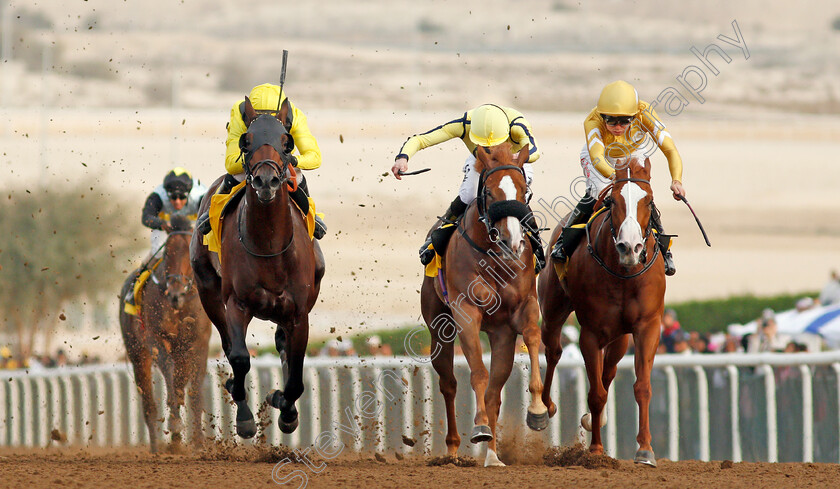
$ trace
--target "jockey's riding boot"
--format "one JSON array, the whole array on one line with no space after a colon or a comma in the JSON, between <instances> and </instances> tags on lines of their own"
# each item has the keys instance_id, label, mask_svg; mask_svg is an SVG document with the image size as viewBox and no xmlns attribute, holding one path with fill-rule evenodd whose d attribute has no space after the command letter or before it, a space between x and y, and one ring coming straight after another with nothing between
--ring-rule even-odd
<instances>
[{"instance_id":1,"label":"jockey's riding boot","mask_svg":"<svg viewBox=\"0 0 840 489\"><path fill-rule=\"evenodd\" d=\"M575 228L571 226L579 224L586 223L591 216L596 201L587 195L585 195L573 210L552 250L551 255L554 259L562 263L566 262L584 233L585 228Z\"/></svg>"},{"instance_id":2,"label":"jockey's riding boot","mask_svg":"<svg viewBox=\"0 0 840 489\"><path fill-rule=\"evenodd\" d=\"M657 233L657 242L664 259L665 273L666 276L673 276L676 272L675 264L670 249L669 250L672 236L665 234L661 222L659 210L653 205L651 211L651 221L653 226Z\"/></svg>"},{"instance_id":3,"label":"jockey's riding boot","mask_svg":"<svg viewBox=\"0 0 840 489\"><path fill-rule=\"evenodd\" d=\"M542 242L539 235L539 230L532 211L528 215L526 222L524 223L525 233L531 243L535 259L535 273L537 274L545 267L546 261L544 251L542 247Z\"/></svg>"},{"instance_id":4,"label":"jockey's riding boot","mask_svg":"<svg viewBox=\"0 0 840 489\"><path fill-rule=\"evenodd\" d=\"M229 194L234 187L240 183L232 174L226 174L223 181L216 190L216 194ZM207 210L197 219L197 228L201 233L202 235L206 235L211 231L211 227L209 217L209 206Z\"/></svg>"},{"instance_id":5,"label":"jockey's riding boot","mask_svg":"<svg viewBox=\"0 0 840 489\"><path fill-rule=\"evenodd\" d=\"M466 210L468 206L458 196L453 200L441 219L442 221L441 226L449 222L456 221ZM432 235L431 232L419 250L420 260L424 266L429 264L435 258L435 250L428 248L432 243Z\"/></svg>"},{"instance_id":6,"label":"jockey's riding boot","mask_svg":"<svg viewBox=\"0 0 840 489\"><path fill-rule=\"evenodd\" d=\"M301 179L298 185L298 190L292 194L292 198L301 206L303 203L298 200L301 196L300 192L303 192L303 196L307 197L305 206L308 208L308 198L310 194L305 176L301 175ZM319 240L323 238L327 231L327 227L322 218L316 214L315 217L315 225L313 233L313 237Z\"/></svg>"}]
</instances>

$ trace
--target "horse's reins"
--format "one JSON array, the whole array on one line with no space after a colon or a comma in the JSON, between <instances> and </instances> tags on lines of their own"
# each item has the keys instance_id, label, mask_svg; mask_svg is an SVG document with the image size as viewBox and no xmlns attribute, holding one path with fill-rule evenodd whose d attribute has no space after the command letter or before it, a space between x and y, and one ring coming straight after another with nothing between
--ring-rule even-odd
<instances>
[{"instance_id":1,"label":"horse's reins","mask_svg":"<svg viewBox=\"0 0 840 489\"><path fill-rule=\"evenodd\" d=\"M294 186L289 188L289 192L293 192L297 190L297 181L293 171L289 172L289 159L283 160L281 154L282 166L275 161L270 159L260 160L251 167L246 156L246 160L242 167L245 169L247 185L251 185L253 178L253 173L263 165L267 165L278 174L281 179L281 185L288 185L289 181L293 181ZM292 234L288 242L280 252L265 254L256 253L249 248L244 239L245 233L242 227L242 217L247 207L247 202L243 202L243 206L238 215L237 224L237 228L240 242L247 253L253 256L263 258L272 258L283 254L288 251L294 241L294 226L292 226Z\"/></svg>"},{"instance_id":2,"label":"horse's reins","mask_svg":"<svg viewBox=\"0 0 840 489\"><path fill-rule=\"evenodd\" d=\"M646 247L642 252L642 260L646 262L645 266L639 271L633 274L627 275L619 274L610 269L596 251L596 243L591 236L591 229L594 219L590 219L585 226L587 241L587 250L599 266L606 271L617 278L626 279L634 278L643 274L651 267L660 251L658 243L654 242L654 250L653 255L650 260L647 260L646 253ZM601 221L596 234L596 238L600 233L605 221L610 221L610 234L614 242L616 241L615 230L611 219L612 207L612 200L607 196L604 200L604 205L608 207L605 213L605 218ZM611 184L629 182L650 184L649 180L634 178L627 178L625 179L617 179ZM650 218L643 239L646 244L651 235L652 227L652 223Z\"/></svg>"},{"instance_id":3,"label":"horse's reins","mask_svg":"<svg viewBox=\"0 0 840 489\"><path fill-rule=\"evenodd\" d=\"M504 245L498 242L499 231L492 224L502 217L494 218L501 215L518 217L521 222L530 212L527 205L517 200L511 200L491 203L488 208L486 200L489 193L485 184L488 177L497 171L510 170L516 170L524 177L523 169L515 165L504 165L488 170L483 170L479 177L478 194L476 201L477 209L479 213L479 221L483 223L487 232L489 239L500 247ZM497 251L482 248L469 237L466 229L463 225L463 219L458 224L458 230L462 236L472 248L485 255L502 257L511 251L503 249L501 253Z\"/></svg>"}]
</instances>

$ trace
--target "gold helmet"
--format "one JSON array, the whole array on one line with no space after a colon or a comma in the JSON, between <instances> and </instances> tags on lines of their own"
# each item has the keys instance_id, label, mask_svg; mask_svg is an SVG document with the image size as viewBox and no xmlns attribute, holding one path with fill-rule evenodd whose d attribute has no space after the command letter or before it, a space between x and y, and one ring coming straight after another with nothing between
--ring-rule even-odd
<instances>
[{"instance_id":1,"label":"gold helmet","mask_svg":"<svg viewBox=\"0 0 840 489\"><path fill-rule=\"evenodd\" d=\"M639 111L639 102L638 95L634 87L623 80L619 80L611 83L605 86L600 95L596 109L601 115L618 116L635 116Z\"/></svg>"},{"instance_id":2,"label":"gold helmet","mask_svg":"<svg viewBox=\"0 0 840 489\"><path fill-rule=\"evenodd\" d=\"M254 109L258 111L276 111L279 105L278 101L278 97L281 97L280 102L286 99L285 89L281 95L280 86L267 83L254 87L251 91L248 97Z\"/></svg>"},{"instance_id":3,"label":"gold helmet","mask_svg":"<svg viewBox=\"0 0 840 489\"><path fill-rule=\"evenodd\" d=\"M510 124L509 120L505 112L498 106L491 104L487 104L477 107L472 111L471 118L469 138L476 145L488 147L495 146L505 142L509 138Z\"/></svg>"}]
</instances>

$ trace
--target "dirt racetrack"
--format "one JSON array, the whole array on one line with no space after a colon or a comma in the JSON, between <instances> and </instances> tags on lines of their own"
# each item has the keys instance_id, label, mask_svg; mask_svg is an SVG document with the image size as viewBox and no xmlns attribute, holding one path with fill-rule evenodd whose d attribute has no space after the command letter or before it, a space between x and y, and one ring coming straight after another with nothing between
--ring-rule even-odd
<instances>
[{"instance_id":1,"label":"dirt racetrack","mask_svg":"<svg viewBox=\"0 0 840 489\"><path fill-rule=\"evenodd\" d=\"M290 480L285 487L332 488L414 488L429 487L442 488L503 487L556 488L560 487L637 488L765 488L840 487L840 466L832 464L796 463L747 463L683 461L673 462L661 459L657 469L638 466L629 461L619 461L618 468L551 467L541 464L517 464L502 468L431 466L422 458L397 459L393 453L376 458L368 456L348 456L325 462L315 461L316 465L325 463L317 476L303 464L290 465L277 473L282 477L298 470L307 473L306 486L302 478ZM0 450L0 488L53 487L87 488L108 487L156 488L161 487L187 488L224 487L278 487L272 478L276 457L260 462L250 461L261 457L227 456L221 453L198 455L151 455L143 448L117 450L65 449Z\"/></svg>"}]
</instances>

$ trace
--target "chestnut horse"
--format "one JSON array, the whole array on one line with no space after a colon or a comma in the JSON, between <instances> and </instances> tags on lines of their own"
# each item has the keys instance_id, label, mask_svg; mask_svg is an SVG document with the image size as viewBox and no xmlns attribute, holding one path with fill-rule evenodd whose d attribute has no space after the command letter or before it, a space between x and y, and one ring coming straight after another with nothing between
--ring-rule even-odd
<instances>
[{"instance_id":1,"label":"chestnut horse","mask_svg":"<svg viewBox=\"0 0 840 489\"><path fill-rule=\"evenodd\" d=\"M588 401L590 411L580 420L583 427L592 432L590 451L597 454L604 453L600 429L606 422L604 410L609 387L616 374L617 364L626 352L631 333L635 344L635 374L634 394L639 410L638 450L635 457L637 463L656 466L649 427L650 375L660 336L660 320L664 307L665 279L664 268L650 220L653 198L650 182L650 161L642 162L635 158L623 163L616 161L616 180L601 193L605 210L587 223L586 238L570 257L565 278L561 283L556 273L544 273L539 279L539 297L543 320L542 333L546 348L547 366L543 399L553 417L557 409L549 396L554 371L562 352L560 341L561 328L573 309L581 325L580 348L583 355L590 387ZM551 242L555 242L562 228L559 224L553 233Z\"/></svg>"},{"instance_id":2,"label":"chestnut horse","mask_svg":"<svg viewBox=\"0 0 840 489\"><path fill-rule=\"evenodd\" d=\"M470 442L488 442L484 466L503 466L496 454L496 430L501 400L501 391L512 370L517 334L522 334L528 348L531 364L530 392L531 398L527 418L528 425L536 430L545 429L548 421L547 409L541 400L542 387L539 364L540 331L538 324L539 310L530 242L524 238L521 223L529 213L524 198L527 188L522 167L529 155L527 145L520 150L517 160L513 161L509 143L491 148L477 148L475 168L480 174L478 197L468 208L445 252L444 265L438 278L424 277L421 293L422 314L431 334L432 363L439 376L440 389L445 399L448 426L446 441L449 456L456 456L460 443L455 414L456 379L453 372L454 340L456 330L471 372L471 384L475 394L476 412ZM490 339L491 363L489 376L482 358L479 331L485 331Z\"/></svg>"},{"instance_id":3,"label":"chestnut horse","mask_svg":"<svg viewBox=\"0 0 840 489\"><path fill-rule=\"evenodd\" d=\"M167 403L170 411L169 428L174 445L181 444L182 424L179 407L184 405L185 387L190 384L189 394L191 409L189 437L192 444L199 445L203 442L201 427L203 408L202 387L206 372L210 327L210 322L201 305L197 295L189 259L189 247L192 230L191 222L186 217L174 216L171 221L173 231L168 235L163 251L163 261L153 272L143 288L140 316L130 315L124 311L124 299L137 275L136 271L126 280L120 295L119 321L128 357L133 365L135 381L141 393L145 420L149 433L151 452L158 452L157 407L153 396L152 377L152 363L156 364L162 373L167 389Z\"/></svg>"},{"instance_id":4,"label":"chestnut horse","mask_svg":"<svg viewBox=\"0 0 840 489\"><path fill-rule=\"evenodd\" d=\"M315 304L324 270L324 260L317 243L310 238L304 218L290 197L290 192L297 189L294 169L291 165L292 138L280 120L286 120L287 103L276 117L269 114L258 115L246 96L244 121L248 129L240 142L244 155L243 166L246 176L244 195L226 215L220 232L221 250L218 257L203 245L201 232L195 231L191 245L192 263L202 304L219 332L224 352L233 370L233 377L224 384L237 406L236 430L239 437L250 438L256 434L256 423L246 400L245 378L250 368L250 359L245 339L249 322L255 317L276 323L275 346L283 361L285 387L268 395L267 402L281 411L277 423L284 433L293 433L299 422L295 403L304 391L302 372L309 331L309 313ZM207 211L211 199L204 199L199 213ZM208 191L209 196L222 181L221 176Z\"/></svg>"}]
</instances>

